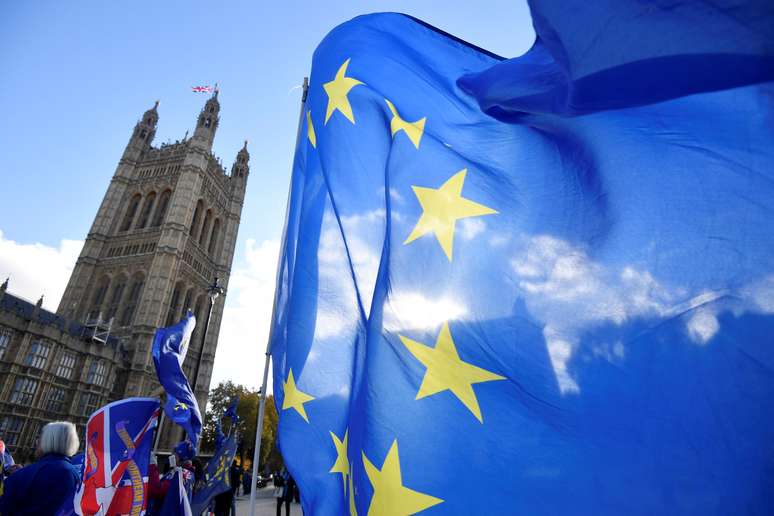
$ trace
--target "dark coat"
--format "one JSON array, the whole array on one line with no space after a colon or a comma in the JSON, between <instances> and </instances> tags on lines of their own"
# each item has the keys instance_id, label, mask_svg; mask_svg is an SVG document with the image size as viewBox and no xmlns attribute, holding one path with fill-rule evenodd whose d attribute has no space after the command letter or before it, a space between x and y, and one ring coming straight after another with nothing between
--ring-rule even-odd
<instances>
[{"instance_id":1,"label":"dark coat","mask_svg":"<svg viewBox=\"0 0 774 516\"><path fill-rule=\"evenodd\" d=\"M57 454L47 454L39 459L36 463L21 469L5 479L4 494L0 500L0 516L42 516L55 515L68 498L72 499L79 483L79 473L66 456Z\"/></svg>"}]
</instances>

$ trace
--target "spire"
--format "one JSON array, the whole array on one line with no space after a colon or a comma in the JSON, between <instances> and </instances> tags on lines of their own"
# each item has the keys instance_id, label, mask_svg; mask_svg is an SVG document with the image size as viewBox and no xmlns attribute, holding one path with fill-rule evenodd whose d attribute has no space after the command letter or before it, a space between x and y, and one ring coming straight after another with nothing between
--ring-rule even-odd
<instances>
[{"instance_id":1,"label":"spire","mask_svg":"<svg viewBox=\"0 0 774 516\"><path fill-rule=\"evenodd\" d=\"M7 290L9 282L9 277L7 277L4 282L0 285L0 290L1 292L5 292Z\"/></svg>"},{"instance_id":2,"label":"spire","mask_svg":"<svg viewBox=\"0 0 774 516\"><path fill-rule=\"evenodd\" d=\"M39 299L36 304L36 306L38 309L42 306L44 298L44 296L42 293Z\"/></svg>"},{"instance_id":3,"label":"spire","mask_svg":"<svg viewBox=\"0 0 774 516\"><path fill-rule=\"evenodd\" d=\"M250 156L247 148L248 142L246 139L243 146L238 153L231 170L231 178L239 178L246 177L249 173L249 165L248 165Z\"/></svg>"},{"instance_id":4,"label":"spire","mask_svg":"<svg viewBox=\"0 0 774 516\"><path fill-rule=\"evenodd\" d=\"M206 149L211 150L216 130L219 123L219 116L220 104L218 98L218 90L216 86L212 96L208 99L200 113L197 120L197 125L193 136L193 140Z\"/></svg>"}]
</instances>

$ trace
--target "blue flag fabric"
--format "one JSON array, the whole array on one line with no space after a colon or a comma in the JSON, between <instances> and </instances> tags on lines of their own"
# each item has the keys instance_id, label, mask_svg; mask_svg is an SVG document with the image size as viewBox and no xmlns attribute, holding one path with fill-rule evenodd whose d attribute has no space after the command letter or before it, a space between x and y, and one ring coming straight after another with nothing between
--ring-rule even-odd
<instances>
[{"instance_id":1,"label":"blue flag fabric","mask_svg":"<svg viewBox=\"0 0 774 516\"><path fill-rule=\"evenodd\" d=\"M238 419L237 409L240 400L240 396L236 396L231 402L224 414L222 418L230 418L232 422L232 427L237 423Z\"/></svg>"},{"instance_id":2,"label":"blue flag fabric","mask_svg":"<svg viewBox=\"0 0 774 516\"><path fill-rule=\"evenodd\" d=\"M767 513L774 481L774 416L774 340L774 146L773 90L766 71L750 65L745 55L766 56L750 37L773 19L753 1L732 11L738 23L717 22L703 40L700 3L605 2L603 13L585 4L561 14L552 2L532 4L539 41L527 55L508 62L403 15L384 14L359 17L333 30L316 50L294 167L278 280L271 343L281 452L300 489L305 512L316 514L706 514ZM701 81L660 92L632 88L664 63L649 53L683 56L702 40L697 66L718 53L724 70L747 70L702 90ZM650 23L653 19L680 30L684 3L697 6L687 41ZM593 75L607 92L599 99L576 82ZM619 39L636 28L630 42L615 52ZM643 52L626 61L638 44Z\"/></svg>"},{"instance_id":3,"label":"blue flag fabric","mask_svg":"<svg viewBox=\"0 0 774 516\"><path fill-rule=\"evenodd\" d=\"M157 329L153 340L152 353L158 379L168 395L164 407L165 413L170 419L185 429L188 438L196 451L202 427L202 422L200 410L192 389L182 369L188 349L190 338L196 324L196 318L189 312L181 321L170 327Z\"/></svg>"},{"instance_id":4,"label":"blue flag fabric","mask_svg":"<svg viewBox=\"0 0 774 516\"><path fill-rule=\"evenodd\" d=\"M178 467L170 481L170 485L158 514L161 516L193 516L191 504L189 497L189 490L183 477L184 475L182 468Z\"/></svg>"},{"instance_id":5,"label":"blue flag fabric","mask_svg":"<svg viewBox=\"0 0 774 516\"><path fill-rule=\"evenodd\" d=\"M236 453L236 436L233 434L224 440L221 446L216 449L215 453L208 463L206 469L205 474L206 484L195 493L192 503L192 513L197 516L203 512L217 495L231 489L229 472Z\"/></svg>"}]
</instances>

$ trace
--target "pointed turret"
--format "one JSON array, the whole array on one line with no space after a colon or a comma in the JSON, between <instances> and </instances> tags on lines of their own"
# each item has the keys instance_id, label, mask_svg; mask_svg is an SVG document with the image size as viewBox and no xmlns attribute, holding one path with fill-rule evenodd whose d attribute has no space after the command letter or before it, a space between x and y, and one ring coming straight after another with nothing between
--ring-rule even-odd
<instances>
[{"instance_id":1,"label":"pointed turret","mask_svg":"<svg viewBox=\"0 0 774 516\"><path fill-rule=\"evenodd\" d=\"M207 101L204 107L201 111L198 118L196 128L194 132L193 139L194 143L204 147L208 150L211 150L215 134L219 121L219 115L220 105L218 99L219 90L216 88L212 96Z\"/></svg>"},{"instance_id":2,"label":"pointed turret","mask_svg":"<svg viewBox=\"0 0 774 516\"><path fill-rule=\"evenodd\" d=\"M124 153L125 158L137 159L140 153L150 145L155 135L159 117L158 112L159 101L157 100L152 108L147 110L136 124L132 135Z\"/></svg>"},{"instance_id":3,"label":"pointed turret","mask_svg":"<svg viewBox=\"0 0 774 516\"><path fill-rule=\"evenodd\" d=\"M250 156L247 147L248 142L246 139L243 147L238 153L235 161L232 166L231 173L231 178L246 178L249 173L249 160Z\"/></svg>"}]
</instances>

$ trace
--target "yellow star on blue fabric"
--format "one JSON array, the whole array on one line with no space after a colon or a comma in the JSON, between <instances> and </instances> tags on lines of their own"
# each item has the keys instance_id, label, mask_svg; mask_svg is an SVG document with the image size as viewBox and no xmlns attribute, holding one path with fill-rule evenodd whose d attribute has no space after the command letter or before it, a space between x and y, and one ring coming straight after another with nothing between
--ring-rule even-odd
<instances>
[{"instance_id":1,"label":"yellow star on blue fabric","mask_svg":"<svg viewBox=\"0 0 774 516\"><path fill-rule=\"evenodd\" d=\"M397 132L402 130L418 150L422 138L426 121L426 116L414 122L407 121L400 117L394 105L389 100L385 99L386 102L393 116L390 123L391 127L391 133L394 139Z\"/></svg>"},{"instance_id":2,"label":"yellow star on blue fabric","mask_svg":"<svg viewBox=\"0 0 774 516\"><path fill-rule=\"evenodd\" d=\"M351 77L346 77L346 71L351 59L347 59L340 67L335 75L335 79L322 85L328 97L328 100L324 125L328 122L332 115L337 110L343 114L351 123L355 124L355 121L348 95L351 89L356 86L364 83Z\"/></svg>"},{"instance_id":3,"label":"yellow star on blue fabric","mask_svg":"<svg viewBox=\"0 0 774 516\"><path fill-rule=\"evenodd\" d=\"M462 197L461 193L466 175L468 169L463 169L450 178L438 189L414 186L412 188L423 210L422 214L416 225L404 243L408 244L426 234L433 232L449 261L452 261L453 243L456 225L458 219L498 213L496 210Z\"/></svg>"},{"instance_id":4,"label":"yellow star on blue fabric","mask_svg":"<svg viewBox=\"0 0 774 516\"><path fill-rule=\"evenodd\" d=\"M296 410L308 424L309 420L303 404L315 399L315 398L302 391L297 388L293 374L292 369L289 369L288 377L283 386L284 397L283 401L282 410L286 410L291 408Z\"/></svg>"},{"instance_id":5,"label":"yellow star on blue fabric","mask_svg":"<svg viewBox=\"0 0 774 516\"><path fill-rule=\"evenodd\" d=\"M405 487L402 483L401 469L399 457L397 439L391 446L380 470L363 453L362 456L365 469L374 491L368 510L368 516L408 516L416 513L443 502L443 500Z\"/></svg>"},{"instance_id":6,"label":"yellow star on blue fabric","mask_svg":"<svg viewBox=\"0 0 774 516\"><path fill-rule=\"evenodd\" d=\"M348 439L348 430L346 430L343 438L341 441L331 430L330 434L337 452L337 457L335 462L328 473L341 473L345 491L346 493L346 488L347 478L350 473L349 463L347 455Z\"/></svg>"},{"instance_id":7,"label":"yellow star on blue fabric","mask_svg":"<svg viewBox=\"0 0 774 516\"><path fill-rule=\"evenodd\" d=\"M427 368L416 397L417 400L448 390L452 392L479 421L483 424L483 417L472 384L504 379L506 378L461 360L458 353L447 324L445 321L437 338L435 347L430 347L401 335L398 337L415 358Z\"/></svg>"},{"instance_id":8,"label":"yellow star on blue fabric","mask_svg":"<svg viewBox=\"0 0 774 516\"><path fill-rule=\"evenodd\" d=\"M307 121L307 137L313 148L316 148L316 136L311 116L311 111L309 110L306 115Z\"/></svg>"}]
</instances>

